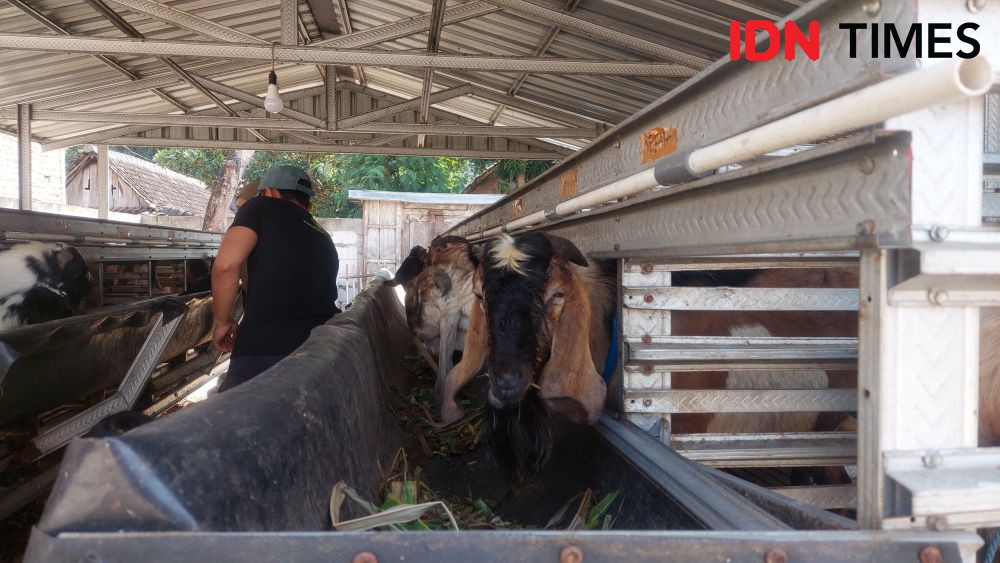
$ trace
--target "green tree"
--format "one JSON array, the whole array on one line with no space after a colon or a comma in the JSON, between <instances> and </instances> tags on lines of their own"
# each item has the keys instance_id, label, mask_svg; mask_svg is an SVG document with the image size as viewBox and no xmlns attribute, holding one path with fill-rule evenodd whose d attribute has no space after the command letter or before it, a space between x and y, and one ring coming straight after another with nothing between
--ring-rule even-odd
<instances>
[{"instance_id":1,"label":"green tree","mask_svg":"<svg viewBox=\"0 0 1000 563\"><path fill-rule=\"evenodd\" d=\"M228 151L216 149L180 148L167 148L158 151L153 158L155 162L173 171L198 179L209 186L214 182L225 160Z\"/></svg>"},{"instance_id":2,"label":"green tree","mask_svg":"<svg viewBox=\"0 0 1000 563\"><path fill-rule=\"evenodd\" d=\"M351 154L353 155L339 155L336 161L334 179L336 183L350 189L360 189L409 192L458 192L465 185L461 183L463 178L462 171L465 164L464 160L452 158L417 157Z\"/></svg>"}]
</instances>

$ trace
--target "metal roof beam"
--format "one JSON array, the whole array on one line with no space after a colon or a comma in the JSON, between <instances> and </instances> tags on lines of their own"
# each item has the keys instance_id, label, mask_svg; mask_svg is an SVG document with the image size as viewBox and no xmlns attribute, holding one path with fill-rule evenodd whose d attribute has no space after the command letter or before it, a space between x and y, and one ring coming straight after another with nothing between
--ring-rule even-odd
<instances>
[{"instance_id":1,"label":"metal roof beam","mask_svg":"<svg viewBox=\"0 0 1000 563\"><path fill-rule=\"evenodd\" d=\"M288 119L236 116L238 117L173 114L124 113L116 112L68 112L48 110L38 110L31 115L34 121L55 121L142 124L165 127L172 126L258 128L281 130L318 130L316 127ZM591 138L598 136L596 129L580 128L533 127L510 127L389 123L367 123L352 129L353 132L377 133L397 133L464 136L514 137ZM0 119L17 119L17 110L0 110Z\"/></svg>"},{"instance_id":2,"label":"metal roof beam","mask_svg":"<svg viewBox=\"0 0 1000 563\"><path fill-rule=\"evenodd\" d=\"M534 56L539 57L544 55L561 30L560 25L551 25L546 35L534 52ZM520 88L527 79L529 75L528 73L521 73L514 81L507 94L511 96L515 96ZM496 124L505 108L505 104L499 104L489 119L489 124ZM578 0L570 0L570 6L574 8Z\"/></svg>"},{"instance_id":3,"label":"metal roof beam","mask_svg":"<svg viewBox=\"0 0 1000 563\"><path fill-rule=\"evenodd\" d=\"M335 48L360 48L376 45L422 32L428 29L433 15L429 13L423 15L396 21L369 29L313 43L313 45ZM471 3L445 8L443 16L443 25L449 25L500 11L500 8L493 4L485 2L471 2Z\"/></svg>"},{"instance_id":4,"label":"metal roof beam","mask_svg":"<svg viewBox=\"0 0 1000 563\"><path fill-rule=\"evenodd\" d=\"M539 160L557 160L564 156L556 152L536 151L502 151L471 149L445 149L398 147L385 147L329 144L321 145L285 143L259 143L248 141L224 141L185 139L170 139L135 137L120 137L106 140L107 144L111 145L221 149L238 149L272 151L354 154L381 154L405 156L436 156L462 158Z\"/></svg>"},{"instance_id":5,"label":"metal roof beam","mask_svg":"<svg viewBox=\"0 0 1000 563\"><path fill-rule=\"evenodd\" d=\"M154 88L169 86L182 82L181 78L171 71L168 71L130 82L118 82L65 93L52 94L44 97L30 99L35 107L48 108L98 101L109 97L135 93ZM202 74L219 74L237 71L256 66L260 66L264 63L255 62L234 62L203 64L191 68L197 68ZM0 99L0 106L6 106L16 102L19 97L12 99Z\"/></svg>"},{"instance_id":6,"label":"metal roof beam","mask_svg":"<svg viewBox=\"0 0 1000 563\"><path fill-rule=\"evenodd\" d=\"M499 103L529 113L561 122L585 126L592 126L595 122L586 118L578 116L553 108L523 99L517 98L489 88L473 84L473 96Z\"/></svg>"},{"instance_id":7,"label":"metal roof beam","mask_svg":"<svg viewBox=\"0 0 1000 563\"><path fill-rule=\"evenodd\" d=\"M19 0L8 0L9 4L20 10L40 23L50 30L63 35L71 35L71 33L61 26L52 21L32 7ZM138 80L136 75L119 64L102 55L93 55L97 60L133 81ZM165 101L182 111L188 110L185 106L159 89L151 88L149 90Z\"/></svg>"},{"instance_id":8,"label":"metal roof beam","mask_svg":"<svg viewBox=\"0 0 1000 563\"><path fill-rule=\"evenodd\" d=\"M311 45L337 48L359 48L368 47L417 33L426 29L430 18L429 14L390 23L363 31L315 42ZM167 86L178 83L180 79L172 74L163 74L138 80L133 83L121 83L102 86L53 98L28 100L35 103L35 107L48 108L94 101L117 95L145 90L156 87ZM499 11L497 6L484 2L474 2L446 9L444 19L446 25L463 21ZM254 61L253 62L215 63L188 68L203 76L241 70L265 63ZM115 18L121 18L98 0L85 0L110 19L109 14L97 7L100 5ZM0 106L12 104L24 100L18 99L0 100Z\"/></svg>"},{"instance_id":9,"label":"metal roof beam","mask_svg":"<svg viewBox=\"0 0 1000 563\"><path fill-rule=\"evenodd\" d=\"M350 130L360 132L385 133L402 133L432 135L497 137L517 138L522 137L538 138L542 137L584 139L598 137L598 132L592 128L529 127L506 126L502 127L486 125L477 126L471 125L444 125L409 123L368 123Z\"/></svg>"},{"instance_id":10,"label":"metal roof beam","mask_svg":"<svg viewBox=\"0 0 1000 563\"><path fill-rule=\"evenodd\" d=\"M38 121L56 121L137 124L147 124L153 126L196 126L219 127L255 127L275 129L315 129L315 127L287 119L260 118L254 117L238 117L236 112L230 108L233 116L208 116L181 114L132 113L110 112L93 112L38 110L33 113L33 120ZM16 119L16 110L0 110L0 119Z\"/></svg>"},{"instance_id":11,"label":"metal roof beam","mask_svg":"<svg viewBox=\"0 0 1000 563\"><path fill-rule=\"evenodd\" d=\"M701 70L707 67L712 61L663 45L627 34L612 28L586 21L578 17L523 0L489 0L500 6L548 22L620 45L695 69Z\"/></svg>"},{"instance_id":12,"label":"metal roof beam","mask_svg":"<svg viewBox=\"0 0 1000 563\"><path fill-rule=\"evenodd\" d=\"M432 54L401 52L365 52L329 49L313 46L296 46L237 45L221 43L196 43L180 41L143 40L83 37L58 37L29 34L0 34L0 48L18 51L41 51L67 53L139 55L154 56L184 56L201 58L242 59L269 61L274 57L280 62L358 65L444 69L461 69L492 72L525 72L547 74L570 74L687 77L693 76L694 70L680 65L632 61L603 61L523 57L471 56L447 54Z\"/></svg>"},{"instance_id":13,"label":"metal roof beam","mask_svg":"<svg viewBox=\"0 0 1000 563\"><path fill-rule=\"evenodd\" d=\"M472 82L473 96L514 107L528 113L562 123L586 127L594 125L597 121L550 106L507 95L503 91L495 89ZM450 74L440 72L435 74L439 84L452 87L469 84L469 80L457 78ZM397 72L419 79L419 75L411 70L401 70Z\"/></svg>"},{"instance_id":14,"label":"metal roof beam","mask_svg":"<svg viewBox=\"0 0 1000 563\"><path fill-rule=\"evenodd\" d=\"M280 9L280 40L282 44L289 45L298 45L298 23L297 0L281 0Z\"/></svg>"},{"instance_id":15,"label":"metal roof beam","mask_svg":"<svg viewBox=\"0 0 1000 563\"><path fill-rule=\"evenodd\" d=\"M366 123L380 120L405 111L420 109L424 99L420 97L401 102L375 110L339 120L339 126L343 129L350 129ZM434 104L472 93L473 87L467 84L436 92L428 97L428 103Z\"/></svg>"},{"instance_id":16,"label":"metal roof beam","mask_svg":"<svg viewBox=\"0 0 1000 563\"><path fill-rule=\"evenodd\" d=\"M324 69L325 102L326 106L326 117L325 128L329 130L336 130L338 126L337 89L337 80L338 80L336 67L332 65L326 65Z\"/></svg>"},{"instance_id":17,"label":"metal roof beam","mask_svg":"<svg viewBox=\"0 0 1000 563\"><path fill-rule=\"evenodd\" d=\"M346 0L337 0L337 4L343 20L344 30L347 34L353 34L354 31ZM366 85L367 81L364 70L361 66L354 66L352 70L360 85Z\"/></svg>"},{"instance_id":18,"label":"metal roof beam","mask_svg":"<svg viewBox=\"0 0 1000 563\"><path fill-rule=\"evenodd\" d=\"M228 107L215 95L193 80L192 76L178 64L170 58L160 57L159 60L181 79L200 93L225 112L234 117L239 116L236 112ZM89 5L101 14L126 35L133 38L144 39L144 35L118 14L112 10L101 0L85 0ZM267 140L260 132L250 129L249 131L252 135L261 140ZM182 111L187 113L188 109L181 106Z\"/></svg>"},{"instance_id":19,"label":"metal roof beam","mask_svg":"<svg viewBox=\"0 0 1000 563\"><path fill-rule=\"evenodd\" d=\"M253 36L219 24L206 19L152 0L112 0L113 2L129 9L163 21L172 25L231 43L267 43Z\"/></svg>"},{"instance_id":20,"label":"metal roof beam","mask_svg":"<svg viewBox=\"0 0 1000 563\"><path fill-rule=\"evenodd\" d=\"M148 125L130 126L91 131L87 131L68 137L49 141L42 146L43 151L55 150L86 143L94 143L115 137L122 137L158 128ZM307 89L294 92L286 101L308 97L315 95L319 89ZM188 115L217 115L218 108L213 107L188 113ZM232 105L232 108L238 111L251 107L249 103L240 102Z\"/></svg>"},{"instance_id":21,"label":"metal roof beam","mask_svg":"<svg viewBox=\"0 0 1000 563\"><path fill-rule=\"evenodd\" d=\"M241 90L207 78L196 75L192 75L192 79L200 85L220 94L231 97L236 100L250 104L260 108L264 108L264 99L252 93ZM280 113L280 115L320 129L325 127L325 121L315 116L286 107Z\"/></svg>"},{"instance_id":22,"label":"metal roof beam","mask_svg":"<svg viewBox=\"0 0 1000 563\"><path fill-rule=\"evenodd\" d=\"M432 54L438 51L443 23L443 17L445 4L446 0L433 0L431 18L427 33L428 35L426 53ZM426 123L430 104L430 97L433 86L434 69L429 68L425 70L422 85L419 112L419 119L420 123ZM418 142L419 147L423 145L423 137Z\"/></svg>"},{"instance_id":23,"label":"metal roof beam","mask_svg":"<svg viewBox=\"0 0 1000 563\"><path fill-rule=\"evenodd\" d=\"M438 119L469 125L485 125L485 122L456 114L442 109L432 107L430 109L430 115ZM376 90L372 88L360 86L352 83L342 83L341 85L344 89L360 93L373 98L395 101L408 101L403 98ZM557 152L564 156L573 152L567 148L542 139L525 138L518 140L524 144L537 147L543 150ZM454 87L464 84L449 78L448 82ZM593 126L593 122L584 122L579 125L587 127Z\"/></svg>"},{"instance_id":24,"label":"metal roof beam","mask_svg":"<svg viewBox=\"0 0 1000 563\"><path fill-rule=\"evenodd\" d=\"M388 145L397 142L404 141L414 135L408 134L400 134L396 135L386 135L379 137L377 137L366 144L365 146L379 147Z\"/></svg>"}]
</instances>

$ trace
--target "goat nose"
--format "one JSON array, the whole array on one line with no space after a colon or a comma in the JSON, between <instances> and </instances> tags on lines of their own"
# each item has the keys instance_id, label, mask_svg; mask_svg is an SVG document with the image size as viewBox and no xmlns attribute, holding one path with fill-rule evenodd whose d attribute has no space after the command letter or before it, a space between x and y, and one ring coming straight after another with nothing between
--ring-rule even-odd
<instances>
[{"instance_id":1,"label":"goat nose","mask_svg":"<svg viewBox=\"0 0 1000 563\"><path fill-rule=\"evenodd\" d=\"M496 384L498 389L502 391L514 391L518 389L519 385L519 378L516 373L502 372L496 376Z\"/></svg>"}]
</instances>

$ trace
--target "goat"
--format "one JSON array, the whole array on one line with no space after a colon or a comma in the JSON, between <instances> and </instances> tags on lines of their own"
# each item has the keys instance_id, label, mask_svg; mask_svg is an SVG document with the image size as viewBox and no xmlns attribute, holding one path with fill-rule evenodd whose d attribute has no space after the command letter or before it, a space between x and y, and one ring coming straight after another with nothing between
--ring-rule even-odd
<instances>
[{"instance_id":1,"label":"goat","mask_svg":"<svg viewBox=\"0 0 1000 563\"><path fill-rule=\"evenodd\" d=\"M30 242L19 244L0 246L0 330L8 329L68 317L78 313L81 302L92 289L94 280L84 259L74 247L58 243Z\"/></svg>"},{"instance_id":2,"label":"goat","mask_svg":"<svg viewBox=\"0 0 1000 563\"><path fill-rule=\"evenodd\" d=\"M808 337L857 336L857 312L783 311L672 311L672 333L676 335L753 337ZM678 389L822 389L830 387L856 387L856 376L853 372L831 371L819 369L799 369L795 370L736 370L728 372L692 372L675 374L671 386ZM672 431L679 434L706 432L715 433L760 433L805 432L820 429L832 430L845 416L826 413L803 412L780 413L730 413L673 415ZM857 271L844 269L785 269L780 270L705 272L679 272L674 274L673 284L690 286L707 285L770 288L818 287L857 288Z\"/></svg>"},{"instance_id":3,"label":"goat","mask_svg":"<svg viewBox=\"0 0 1000 563\"><path fill-rule=\"evenodd\" d=\"M979 447L1000 446L1000 308L981 308L980 313L980 363L979 386Z\"/></svg>"},{"instance_id":4,"label":"goat","mask_svg":"<svg viewBox=\"0 0 1000 563\"><path fill-rule=\"evenodd\" d=\"M408 326L424 345L436 363L437 380L436 391L437 405L441 405L441 384L454 364L455 355L463 351L473 302L472 289L472 277L480 259L473 247L464 237L450 236L436 236L432 241L428 250L416 245L400 266L393 280L387 283L391 286L402 285L406 291L405 306Z\"/></svg>"},{"instance_id":5,"label":"goat","mask_svg":"<svg viewBox=\"0 0 1000 563\"><path fill-rule=\"evenodd\" d=\"M441 417L446 424L459 419L465 414L456 401L456 393L485 366L489 374L489 441L498 464L515 486L530 481L544 462L552 443L547 412L553 411L578 424L595 424L605 402L606 386L602 376L610 341L610 328L614 313L613 263L592 263L568 240L543 233L534 232L511 237L505 234L487 243L472 283L477 303L472 307L464 355L444 381Z\"/></svg>"}]
</instances>

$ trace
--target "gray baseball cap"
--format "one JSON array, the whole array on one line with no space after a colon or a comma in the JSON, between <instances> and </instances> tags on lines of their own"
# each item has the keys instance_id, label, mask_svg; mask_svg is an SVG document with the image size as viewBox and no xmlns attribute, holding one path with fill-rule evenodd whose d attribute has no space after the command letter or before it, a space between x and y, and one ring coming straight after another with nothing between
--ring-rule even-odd
<instances>
[{"instance_id":1,"label":"gray baseball cap","mask_svg":"<svg viewBox=\"0 0 1000 563\"><path fill-rule=\"evenodd\" d=\"M272 188L280 190L294 190L302 192L310 196L315 194L312 181L306 171L297 166L285 164L277 164L271 166L263 176L260 181L259 185L261 190L268 188Z\"/></svg>"}]
</instances>

